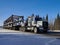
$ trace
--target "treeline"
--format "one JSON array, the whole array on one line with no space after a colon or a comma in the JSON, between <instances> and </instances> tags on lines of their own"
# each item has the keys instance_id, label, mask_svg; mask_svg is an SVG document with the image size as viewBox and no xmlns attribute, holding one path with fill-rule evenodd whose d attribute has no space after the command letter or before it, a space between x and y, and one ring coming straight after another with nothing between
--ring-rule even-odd
<instances>
[{"instance_id":1,"label":"treeline","mask_svg":"<svg viewBox=\"0 0 60 45\"><path fill-rule=\"evenodd\" d=\"M49 29L52 30L60 30L60 17L58 12L56 19L55 17L55 19L54 23L50 23L49 25Z\"/></svg>"}]
</instances>

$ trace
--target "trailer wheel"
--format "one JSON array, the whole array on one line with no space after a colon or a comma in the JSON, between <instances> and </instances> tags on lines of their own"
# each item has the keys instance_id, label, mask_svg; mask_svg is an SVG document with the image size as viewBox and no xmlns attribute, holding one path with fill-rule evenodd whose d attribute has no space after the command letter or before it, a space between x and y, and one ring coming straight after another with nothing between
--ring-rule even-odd
<instances>
[{"instance_id":1,"label":"trailer wheel","mask_svg":"<svg viewBox=\"0 0 60 45\"><path fill-rule=\"evenodd\" d=\"M37 33L38 32L36 27L35 29L34 27L34 33Z\"/></svg>"}]
</instances>

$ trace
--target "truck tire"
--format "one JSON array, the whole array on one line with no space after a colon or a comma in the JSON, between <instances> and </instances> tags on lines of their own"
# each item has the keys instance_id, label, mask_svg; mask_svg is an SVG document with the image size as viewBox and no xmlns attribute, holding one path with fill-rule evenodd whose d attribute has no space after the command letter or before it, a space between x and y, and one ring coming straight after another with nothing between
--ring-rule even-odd
<instances>
[{"instance_id":1,"label":"truck tire","mask_svg":"<svg viewBox=\"0 0 60 45\"><path fill-rule=\"evenodd\" d=\"M37 33L38 32L36 27L35 29L34 27L34 33Z\"/></svg>"}]
</instances>

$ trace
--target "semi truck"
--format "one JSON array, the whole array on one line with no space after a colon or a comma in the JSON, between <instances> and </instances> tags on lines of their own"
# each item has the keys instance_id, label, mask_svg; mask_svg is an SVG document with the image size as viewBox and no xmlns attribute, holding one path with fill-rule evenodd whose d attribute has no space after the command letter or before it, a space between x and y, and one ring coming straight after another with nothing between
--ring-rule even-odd
<instances>
[{"instance_id":1,"label":"semi truck","mask_svg":"<svg viewBox=\"0 0 60 45\"><path fill-rule=\"evenodd\" d=\"M14 15L10 16L7 20L4 21L4 26L2 27L14 30L27 31L33 31L34 33L43 32L47 32L48 28L48 21L45 19L44 19L38 15L35 16L33 13L31 17L30 15L27 19L24 19L24 16L18 16Z\"/></svg>"}]
</instances>

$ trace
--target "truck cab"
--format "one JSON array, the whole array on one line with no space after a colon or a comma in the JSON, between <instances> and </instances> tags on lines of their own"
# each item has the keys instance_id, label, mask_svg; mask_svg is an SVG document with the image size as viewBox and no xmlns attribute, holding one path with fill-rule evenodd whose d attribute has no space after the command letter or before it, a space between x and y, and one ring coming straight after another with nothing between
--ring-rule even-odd
<instances>
[{"instance_id":1,"label":"truck cab","mask_svg":"<svg viewBox=\"0 0 60 45\"><path fill-rule=\"evenodd\" d=\"M42 19L42 18L37 15L38 16L32 16L28 17L26 28L26 30L34 31L34 33L41 32L46 32L48 27L48 22L47 21Z\"/></svg>"}]
</instances>

